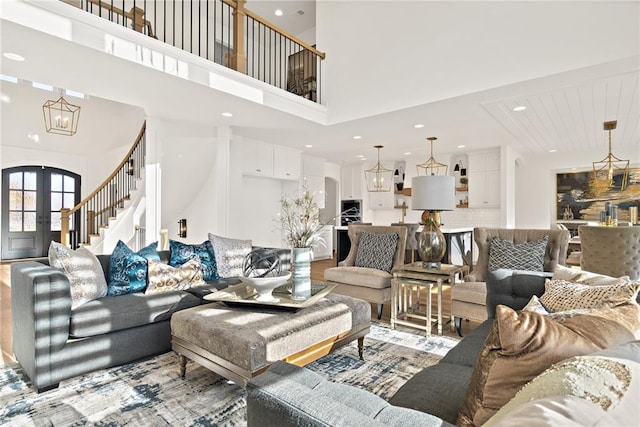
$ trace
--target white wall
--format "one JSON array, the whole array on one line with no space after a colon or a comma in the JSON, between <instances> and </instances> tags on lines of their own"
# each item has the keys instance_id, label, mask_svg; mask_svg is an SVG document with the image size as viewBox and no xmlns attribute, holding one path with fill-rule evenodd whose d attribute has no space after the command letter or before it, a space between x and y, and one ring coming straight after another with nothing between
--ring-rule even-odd
<instances>
[{"instance_id":1,"label":"white wall","mask_svg":"<svg viewBox=\"0 0 640 427\"><path fill-rule=\"evenodd\" d=\"M156 235L159 229L168 229L170 239L190 243L201 243L207 239L207 233L219 234L217 227L217 209L220 197L218 182L227 180L219 178L220 169L215 167L218 153L217 130L210 126L198 126L188 123L179 123L155 118L154 132L148 142L157 145L157 156L161 174L161 220L158 230L147 230L148 234ZM183 218L187 219L188 229L187 238L178 238L178 221Z\"/></svg>"},{"instance_id":2,"label":"white wall","mask_svg":"<svg viewBox=\"0 0 640 427\"><path fill-rule=\"evenodd\" d=\"M335 123L395 110L545 76L569 70L637 55L640 48L638 21L638 2L580 2L570 1L538 2L475 1L471 2L447 1L388 1L316 1L317 42L319 47L328 53L323 74L324 99L331 100L330 122ZM498 38L517 38L518 43L495 44ZM447 57L447 66L432 62L432 58ZM421 48L416 50L415 45L402 40L421 40Z\"/></svg>"},{"instance_id":3,"label":"white wall","mask_svg":"<svg viewBox=\"0 0 640 427\"><path fill-rule=\"evenodd\" d=\"M516 201L515 220L515 228L546 228L555 223L556 207L556 174L570 172L575 168L579 171L587 171L592 170L592 162L600 160L606 155L606 146L599 150L573 152L570 156L553 153L541 155L528 155L523 157L516 171L515 194ZM640 167L640 147L630 148L625 150L615 149L615 141L611 151L619 158L631 160L631 167Z\"/></svg>"}]
</instances>

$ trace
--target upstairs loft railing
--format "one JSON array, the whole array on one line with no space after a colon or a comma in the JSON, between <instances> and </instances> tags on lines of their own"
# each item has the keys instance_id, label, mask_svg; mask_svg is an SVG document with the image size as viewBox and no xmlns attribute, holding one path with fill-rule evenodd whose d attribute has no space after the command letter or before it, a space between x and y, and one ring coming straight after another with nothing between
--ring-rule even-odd
<instances>
[{"instance_id":1,"label":"upstairs loft railing","mask_svg":"<svg viewBox=\"0 0 640 427\"><path fill-rule=\"evenodd\" d=\"M325 54L269 22L245 7L246 0L89 0L61 0L70 3L78 3L83 10L139 32L282 89L321 104L321 78L322 64Z\"/></svg>"},{"instance_id":2,"label":"upstairs loft railing","mask_svg":"<svg viewBox=\"0 0 640 427\"><path fill-rule=\"evenodd\" d=\"M109 219L116 218L117 209L124 208L124 202L130 199L131 191L135 189L138 181L141 177L141 170L145 165L146 125L145 121L132 147L109 177L88 196L77 205L70 209L61 209L61 244L70 246L74 249L83 244L90 244L91 236L98 236L100 228L108 228Z\"/></svg>"}]
</instances>

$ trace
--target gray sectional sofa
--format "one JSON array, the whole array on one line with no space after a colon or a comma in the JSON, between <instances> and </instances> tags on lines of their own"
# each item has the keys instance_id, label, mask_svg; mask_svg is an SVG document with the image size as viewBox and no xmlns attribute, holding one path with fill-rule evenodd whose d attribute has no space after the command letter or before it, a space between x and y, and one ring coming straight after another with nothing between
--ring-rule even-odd
<instances>
[{"instance_id":1,"label":"gray sectional sofa","mask_svg":"<svg viewBox=\"0 0 640 427\"><path fill-rule=\"evenodd\" d=\"M57 387L60 381L96 370L118 365L171 350L170 317L177 311L202 304L204 295L240 282L239 278L221 279L183 291L173 291L154 294L135 293L116 296L106 296L83 304L72 310L71 305L70 281L63 272L49 266L47 260L16 262L11 267L11 296L13 353L38 392ZM106 277L109 281L109 265L110 255L97 255ZM290 255L288 250L277 250L284 268L288 268ZM161 261L167 263L171 254L167 251L159 251Z\"/></svg>"},{"instance_id":2,"label":"gray sectional sofa","mask_svg":"<svg viewBox=\"0 0 640 427\"><path fill-rule=\"evenodd\" d=\"M265 373L251 381L247 388L247 416L249 426L277 426L388 425L416 425L433 426L456 424L470 384L474 370L485 341L492 328L497 306L501 304L519 310L525 307L533 295L540 296L545 292L545 280L549 273L541 272L522 272L507 270L496 270L489 273L487 279L487 310L489 319L464 338L436 364L426 368L411 378L387 402L370 392L347 385L332 383L313 372L281 362L276 363ZM637 351L640 346L640 340L628 344L625 350L640 362L640 356Z\"/></svg>"}]
</instances>

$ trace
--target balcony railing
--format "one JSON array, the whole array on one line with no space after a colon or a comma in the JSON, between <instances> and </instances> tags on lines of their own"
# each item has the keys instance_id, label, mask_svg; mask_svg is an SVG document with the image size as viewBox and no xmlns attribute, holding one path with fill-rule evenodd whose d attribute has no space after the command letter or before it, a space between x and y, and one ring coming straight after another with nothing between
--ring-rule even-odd
<instances>
[{"instance_id":1,"label":"balcony railing","mask_svg":"<svg viewBox=\"0 0 640 427\"><path fill-rule=\"evenodd\" d=\"M80 6L83 10L139 32L272 85L321 104L321 78L322 64L325 54L245 8L245 0L174 0L80 0Z\"/></svg>"}]
</instances>

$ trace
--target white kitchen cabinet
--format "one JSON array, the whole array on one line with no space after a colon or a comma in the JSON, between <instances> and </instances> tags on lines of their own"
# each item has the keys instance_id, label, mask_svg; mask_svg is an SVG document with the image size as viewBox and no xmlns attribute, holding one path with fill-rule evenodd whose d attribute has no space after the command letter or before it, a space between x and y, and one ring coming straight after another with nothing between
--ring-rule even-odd
<instances>
[{"instance_id":1,"label":"white kitchen cabinet","mask_svg":"<svg viewBox=\"0 0 640 427\"><path fill-rule=\"evenodd\" d=\"M325 209L325 181L324 177L316 176L305 176L304 181L309 192L313 195L314 199L320 209Z\"/></svg>"},{"instance_id":2,"label":"white kitchen cabinet","mask_svg":"<svg viewBox=\"0 0 640 427\"><path fill-rule=\"evenodd\" d=\"M362 167L360 164L344 166L341 169L341 197L343 200L362 199L362 192L364 176L363 174Z\"/></svg>"},{"instance_id":3,"label":"white kitchen cabinet","mask_svg":"<svg viewBox=\"0 0 640 427\"><path fill-rule=\"evenodd\" d=\"M276 145L274 145L273 160L274 158L274 177L276 178L288 180L298 180L301 175L301 155L300 151L287 147Z\"/></svg>"},{"instance_id":4,"label":"white kitchen cabinet","mask_svg":"<svg viewBox=\"0 0 640 427\"><path fill-rule=\"evenodd\" d=\"M243 174L250 175L268 177L274 177L274 149L272 144L264 143L259 141L243 140L241 144L242 156L242 170Z\"/></svg>"},{"instance_id":5,"label":"white kitchen cabinet","mask_svg":"<svg viewBox=\"0 0 640 427\"><path fill-rule=\"evenodd\" d=\"M499 150L492 150L492 151L469 153L468 157L469 161L468 175L469 179L468 188L469 208L495 208L500 207L500 194L501 190L500 173L500 154Z\"/></svg>"},{"instance_id":6,"label":"white kitchen cabinet","mask_svg":"<svg viewBox=\"0 0 640 427\"><path fill-rule=\"evenodd\" d=\"M388 209L393 209L395 204L395 195L393 191L389 191L387 192L369 192L369 208L373 210Z\"/></svg>"}]
</instances>

